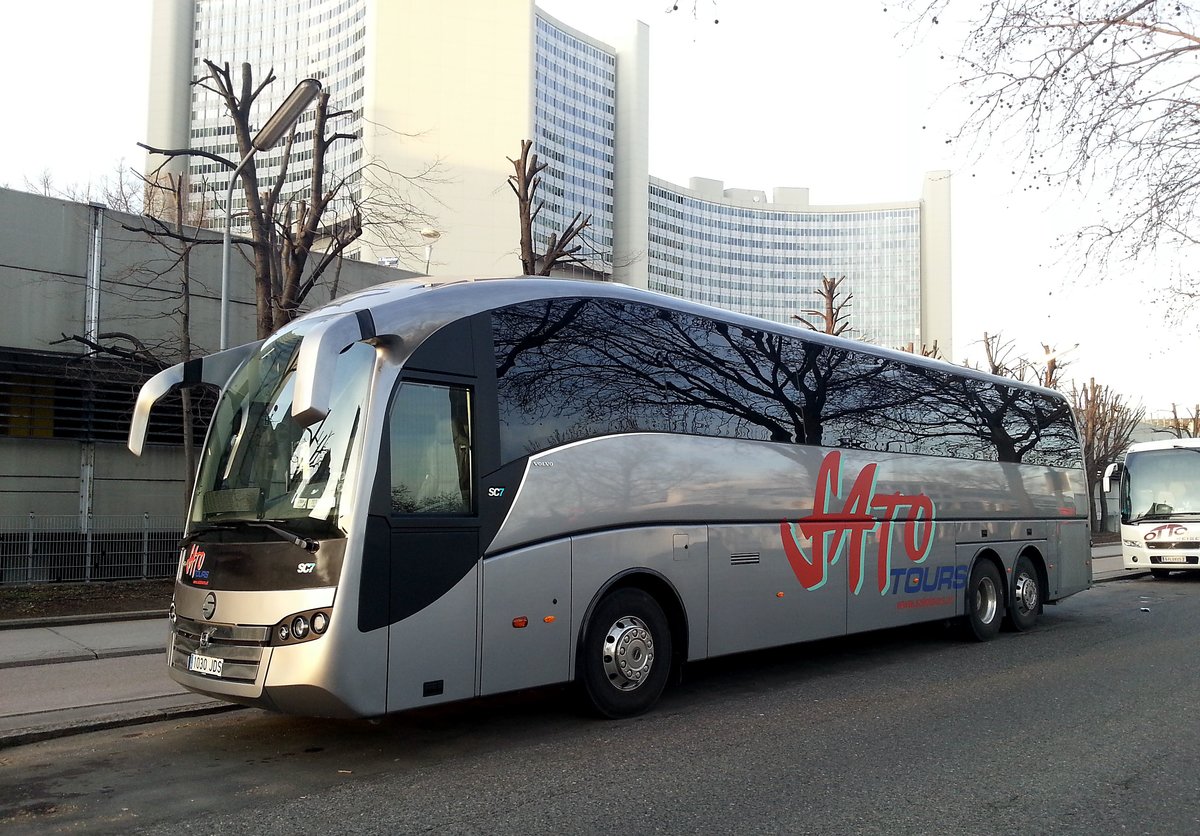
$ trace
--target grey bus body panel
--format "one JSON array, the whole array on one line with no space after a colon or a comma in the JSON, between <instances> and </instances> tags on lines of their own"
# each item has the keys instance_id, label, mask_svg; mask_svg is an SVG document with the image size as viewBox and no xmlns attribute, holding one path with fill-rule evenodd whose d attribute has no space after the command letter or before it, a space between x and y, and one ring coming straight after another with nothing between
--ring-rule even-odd
<instances>
[{"instance_id":1,"label":"grey bus body panel","mask_svg":"<svg viewBox=\"0 0 1200 836\"><path fill-rule=\"evenodd\" d=\"M533 456L509 513L486 553L496 553L559 536L566 532L680 521L712 524L795 520L813 510L820 467L829 448L693 436L648 433L613 436L574 443ZM1082 471L1057 471L1047 467L845 450L840 452L844 484L869 465L876 465L873 495L928 495L935 505L937 521L1014 520L1062 516L1085 517L1087 506Z\"/></svg>"},{"instance_id":2,"label":"grey bus body panel","mask_svg":"<svg viewBox=\"0 0 1200 836\"><path fill-rule=\"evenodd\" d=\"M819 589L805 590L799 586L784 554L778 524L710 525L709 578L714 594L710 597L708 655L715 656L840 635L846 632L848 600L847 592L848 580L840 561L832 567L825 582Z\"/></svg>"},{"instance_id":3,"label":"grey bus body panel","mask_svg":"<svg viewBox=\"0 0 1200 836\"><path fill-rule=\"evenodd\" d=\"M387 657L388 681L387 711L396 711L421 705L464 699L477 695L477 672L479 577L480 569L477 565L445 594L418 612L390 626Z\"/></svg>"},{"instance_id":4,"label":"grey bus body panel","mask_svg":"<svg viewBox=\"0 0 1200 836\"><path fill-rule=\"evenodd\" d=\"M574 633L572 585L571 540L563 539L511 552L482 562L482 627L480 652L481 694L490 694L566 681L571 677L570 658ZM518 626L520 617L526 620L525 626Z\"/></svg>"}]
</instances>

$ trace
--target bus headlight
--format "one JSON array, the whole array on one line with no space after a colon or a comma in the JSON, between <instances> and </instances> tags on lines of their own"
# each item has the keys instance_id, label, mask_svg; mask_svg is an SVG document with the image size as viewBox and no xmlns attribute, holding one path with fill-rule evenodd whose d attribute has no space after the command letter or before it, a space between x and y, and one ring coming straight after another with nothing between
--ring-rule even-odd
<instances>
[{"instance_id":1,"label":"bus headlight","mask_svg":"<svg viewBox=\"0 0 1200 836\"><path fill-rule=\"evenodd\" d=\"M1121 543L1125 546L1137 548L1140 545L1137 540L1123 539Z\"/></svg>"},{"instance_id":2,"label":"bus headlight","mask_svg":"<svg viewBox=\"0 0 1200 836\"><path fill-rule=\"evenodd\" d=\"M329 619L326 613L319 611L313 614L311 625L313 632L318 635L323 634L328 627Z\"/></svg>"},{"instance_id":3,"label":"bus headlight","mask_svg":"<svg viewBox=\"0 0 1200 836\"><path fill-rule=\"evenodd\" d=\"M271 645L276 646L289 645L319 639L327 631L330 621L330 616L327 611L315 610L302 612L291 614L281 620L272 628L271 639Z\"/></svg>"}]
</instances>

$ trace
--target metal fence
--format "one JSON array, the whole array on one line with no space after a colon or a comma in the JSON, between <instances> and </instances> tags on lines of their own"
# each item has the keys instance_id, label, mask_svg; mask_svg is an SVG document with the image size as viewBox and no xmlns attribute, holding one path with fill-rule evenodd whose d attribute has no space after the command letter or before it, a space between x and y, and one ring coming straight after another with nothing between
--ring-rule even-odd
<instances>
[{"instance_id":1,"label":"metal fence","mask_svg":"<svg viewBox=\"0 0 1200 836\"><path fill-rule=\"evenodd\" d=\"M0 516L0 583L76 582L165 578L173 576L177 565L179 544L183 529L183 519L175 515L39 515L31 513L26 516Z\"/></svg>"}]
</instances>

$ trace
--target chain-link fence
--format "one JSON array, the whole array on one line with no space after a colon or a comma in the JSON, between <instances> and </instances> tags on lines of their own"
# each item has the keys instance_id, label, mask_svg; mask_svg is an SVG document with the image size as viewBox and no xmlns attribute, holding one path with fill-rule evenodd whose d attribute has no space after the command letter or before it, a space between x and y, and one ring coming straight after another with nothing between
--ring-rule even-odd
<instances>
[{"instance_id":1,"label":"chain-link fence","mask_svg":"<svg viewBox=\"0 0 1200 836\"><path fill-rule=\"evenodd\" d=\"M31 513L25 516L0 516L0 584L170 578L175 572L184 519L174 515L39 515Z\"/></svg>"}]
</instances>

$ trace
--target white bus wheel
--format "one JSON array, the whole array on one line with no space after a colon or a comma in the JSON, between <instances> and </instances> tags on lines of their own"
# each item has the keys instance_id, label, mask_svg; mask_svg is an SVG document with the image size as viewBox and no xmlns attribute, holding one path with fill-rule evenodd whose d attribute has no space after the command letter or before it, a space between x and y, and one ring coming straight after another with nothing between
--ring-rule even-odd
<instances>
[{"instance_id":1,"label":"white bus wheel","mask_svg":"<svg viewBox=\"0 0 1200 836\"><path fill-rule=\"evenodd\" d=\"M621 588L607 595L601 600L587 626L581 652L581 677L586 696L596 711L608 718L630 717L645 712L656 703L667 682L672 660L672 638L665 614L653 597L641 589Z\"/></svg>"},{"instance_id":2,"label":"white bus wheel","mask_svg":"<svg viewBox=\"0 0 1200 836\"><path fill-rule=\"evenodd\" d=\"M1009 598L1007 613L1009 622L1016 631L1025 631L1031 629L1035 626L1041 611L1042 603L1042 593L1039 574L1031 559L1023 555L1016 562L1013 573L1013 585Z\"/></svg>"},{"instance_id":3,"label":"white bus wheel","mask_svg":"<svg viewBox=\"0 0 1200 836\"><path fill-rule=\"evenodd\" d=\"M1004 612L1004 601L1003 588L999 572L990 560L980 558L972 567L966 592L965 607L963 621L966 637L981 642L994 638L999 632Z\"/></svg>"}]
</instances>

